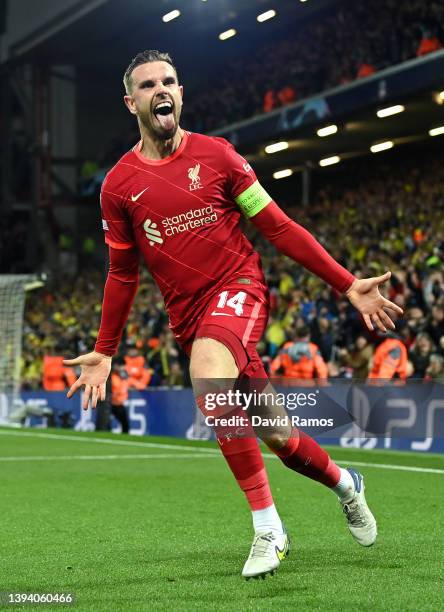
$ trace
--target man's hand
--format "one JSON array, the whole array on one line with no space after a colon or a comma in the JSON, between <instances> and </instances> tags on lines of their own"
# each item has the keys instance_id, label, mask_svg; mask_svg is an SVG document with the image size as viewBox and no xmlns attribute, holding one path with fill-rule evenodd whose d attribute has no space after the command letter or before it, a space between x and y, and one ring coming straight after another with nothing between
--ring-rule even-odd
<instances>
[{"instance_id":1,"label":"man's hand","mask_svg":"<svg viewBox=\"0 0 444 612\"><path fill-rule=\"evenodd\" d=\"M96 408L98 400L104 401L106 396L106 382L110 372L112 358L94 351L73 359L64 360L63 363L68 366L81 366L81 376L73 383L66 396L70 398L85 384L85 389L82 401L82 409L87 410L91 398L91 408Z\"/></svg>"},{"instance_id":2,"label":"man's hand","mask_svg":"<svg viewBox=\"0 0 444 612\"><path fill-rule=\"evenodd\" d=\"M374 331L374 323L384 334L388 328L395 329L395 325L386 310L392 311L400 315L404 314L401 308L381 295L379 291L379 285L387 281L391 277L391 272L386 272L384 275L366 279L355 279L350 288L346 292L347 297L353 305L362 315L367 327L370 331Z\"/></svg>"}]
</instances>

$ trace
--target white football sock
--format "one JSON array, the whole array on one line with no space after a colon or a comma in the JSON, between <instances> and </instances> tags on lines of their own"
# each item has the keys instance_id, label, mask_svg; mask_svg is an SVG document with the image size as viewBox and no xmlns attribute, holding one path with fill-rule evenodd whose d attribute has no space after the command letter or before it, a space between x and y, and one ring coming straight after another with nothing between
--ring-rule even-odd
<instances>
[{"instance_id":1,"label":"white football sock","mask_svg":"<svg viewBox=\"0 0 444 612\"><path fill-rule=\"evenodd\" d=\"M341 501L344 502L351 501L354 495L355 491L355 486L354 481L350 473L346 469L340 468L341 475L338 483L336 486L332 487L332 491L334 491Z\"/></svg>"},{"instance_id":2,"label":"white football sock","mask_svg":"<svg viewBox=\"0 0 444 612\"><path fill-rule=\"evenodd\" d=\"M255 532L262 532L273 531L281 534L283 533L282 522L274 504L264 509L252 511L253 524Z\"/></svg>"}]
</instances>

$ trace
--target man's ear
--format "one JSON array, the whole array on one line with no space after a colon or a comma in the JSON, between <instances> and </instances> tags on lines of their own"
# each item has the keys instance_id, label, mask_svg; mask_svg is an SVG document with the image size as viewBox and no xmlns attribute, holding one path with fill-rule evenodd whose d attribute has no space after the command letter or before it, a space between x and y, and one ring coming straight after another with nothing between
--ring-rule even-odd
<instances>
[{"instance_id":1,"label":"man's ear","mask_svg":"<svg viewBox=\"0 0 444 612\"><path fill-rule=\"evenodd\" d=\"M129 95L125 95L124 98L124 102L131 114L137 114L136 108L133 100L132 96Z\"/></svg>"},{"instance_id":2,"label":"man's ear","mask_svg":"<svg viewBox=\"0 0 444 612\"><path fill-rule=\"evenodd\" d=\"M180 85L179 88L181 96L182 100L183 99L184 89L182 85Z\"/></svg>"}]
</instances>

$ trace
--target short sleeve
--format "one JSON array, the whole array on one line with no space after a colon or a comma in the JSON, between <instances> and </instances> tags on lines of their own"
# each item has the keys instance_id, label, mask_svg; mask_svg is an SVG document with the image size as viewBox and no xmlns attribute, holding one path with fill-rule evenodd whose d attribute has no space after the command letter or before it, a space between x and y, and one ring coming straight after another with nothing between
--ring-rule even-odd
<instances>
[{"instance_id":1,"label":"short sleeve","mask_svg":"<svg viewBox=\"0 0 444 612\"><path fill-rule=\"evenodd\" d=\"M135 246L134 238L130 221L126 212L122 205L120 196L109 190L106 178L100 192L100 200L102 220L102 225L105 237L105 242L110 246L116 249L127 249Z\"/></svg>"},{"instance_id":2,"label":"short sleeve","mask_svg":"<svg viewBox=\"0 0 444 612\"><path fill-rule=\"evenodd\" d=\"M236 152L233 146L227 142L226 156L227 172L229 183L230 195L236 202L246 217L253 217L273 200L266 191L260 184L253 169L246 159Z\"/></svg>"}]
</instances>

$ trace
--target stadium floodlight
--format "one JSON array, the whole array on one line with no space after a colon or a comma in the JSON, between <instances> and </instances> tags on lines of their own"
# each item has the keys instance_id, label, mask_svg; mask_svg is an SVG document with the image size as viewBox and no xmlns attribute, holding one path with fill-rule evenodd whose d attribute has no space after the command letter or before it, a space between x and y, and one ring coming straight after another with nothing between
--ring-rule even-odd
<instances>
[{"instance_id":1,"label":"stadium floodlight","mask_svg":"<svg viewBox=\"0 0 444 612\"><path fill-rule=\"evenodd\" d=\"M280 179L288 177L292 175L293 174L293 170L289 168L281 170L280 170L273 173L273 178L276 179Z\"/></svg>"},{"instance_id":2,"label":"stadium floodlight","mask_svg":"<svg viewBox=\"0 0 444 612\"><path fill-rule=\"evenodd\" d=\"M404 111L405 107L402 105L395 105L390 107L389 107L378 110L376 114L377 114L378 118L383 118L398 114Z\"/></svg>"},{"instance_id":3,"label":"stadium floodlight","mask_svg":"<svg viewBox=\"0 0 444 612\"><path fill-rule=\"evenodd\" d=\"M336 155L337 156L333 156L319 160L319 164L322 168L323 167L336 164L340 162L340 157Z\"/></svg>"},{"instance_id":4,"label":"stadium floodlight","mask_svg":"<svg viewBox=\"0 0 444 612\"><path fill-rule=\"evenodd\" d=\"M433 98L437 105L443 105L444 103L444 91L439 91L441 92L434 92L433 94Z\"/></svg>"},{"instance_id":5,"label":"stadium floodlight","mask_svg":"<svg viewBox=\"0 0 444 612\"><path fill-rule=\"evenodd\" d=\"M444 124L443 126L439 126L435 128L429 130L429 135L433 137L434 136L436 136L444 134Z\"/></svg>"},{"instance_id":6,"label":"stadium floodlight","mask_svg":"<svg viewBox=\"0 0 444 612\"><path fill-rule=\"evenodd\" d=\"M276 11L272 9L258 15L257 17L257 21L261 23L273 18L274 17L276 16Z\"/></svg>"},{"instance_id":7,"label":"stadium floodlight","mask_svg":"<svg viewBox=\"0 0 444 612\"><path fill-rule=\"evenodd\" d=\"M264 150L267 154L271 154L282 150L288 149L289 145L289 143L285 141L282 141L266 146Z\"/></svg>"},{"instance_id":8,"label":"stadium floodlight","mask_svg":"<svg viewBox=\"0 0 444 612\"><path fill-rule=\"evenodd\" d=\"M371 146L370 149L372 153L376 153L393 148L394 144L393 141L385 141Z\"/></svg>"},{"instance_id":9,"label":"stadium floodlight","mask_svg":"<svg viewBox=\"0 0 444 612\"><path fill-rule=\"evenodd\" d=\"M162 19L165 23L175 19L176 18L180 16L180 11L176 9L176 10L171 11L163 16Z\"/></svg>"},{"instance_id":10,"label":"stadium floodlight","mask_svg":"<svg viewBox=\"0 0 444 612\"><path fill-rule=\"evenodd\" d=\"M222 41L226 40L236 35L237 31L233 28L231 28L219 34L219 39Z\"/></svg>"},{"instance_id":11,"label":"stadium floodlight","mask_svg":"<svg viewBox=\"0 0 444 612\"><path fill-rule=\"evenodd\" d=\"M326 137L333 134L337 133L338 129L337 125L333 124L317 130L317 135L320 137Z\"/></svg>"}]
</instances>

